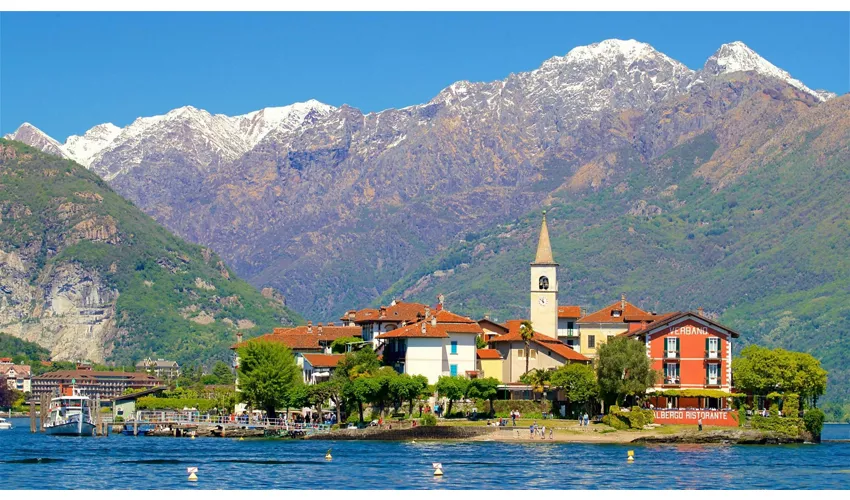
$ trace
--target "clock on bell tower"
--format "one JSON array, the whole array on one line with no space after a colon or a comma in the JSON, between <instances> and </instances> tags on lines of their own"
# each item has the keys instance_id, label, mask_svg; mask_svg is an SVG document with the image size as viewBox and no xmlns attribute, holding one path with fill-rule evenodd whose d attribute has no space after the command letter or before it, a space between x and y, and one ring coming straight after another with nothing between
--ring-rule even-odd
<instances>
[{"instance_id":1,"label":"clock on bell tower","mask_svg":"<svg viewBox=\"0 0 850 500\"><path fill-rule=\"evenodd\" d=\"M553 258L546 220L546 213L544 210L535 261L530 264L531 285L530 294L530 317L534 330L545 335L557 338L558 283L557 276L558 265Z\"/></svg>"}]
</instances>

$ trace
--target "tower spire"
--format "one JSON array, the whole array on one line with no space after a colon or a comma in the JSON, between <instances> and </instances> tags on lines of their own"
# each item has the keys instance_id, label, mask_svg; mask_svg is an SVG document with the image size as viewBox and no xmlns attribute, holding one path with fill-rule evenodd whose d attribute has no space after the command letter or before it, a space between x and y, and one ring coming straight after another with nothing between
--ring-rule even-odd
<instances>
[{"instance_id":1,"label":"tower spire","mask_svg":"<svg viewBox=\"0 0 850 500\"><path fill-rule=\"evenodd\" d=\"M549 235L546 220L546 212L544 209L543 215L535 261L532 263L537 264L555 264L552 253Z\"/></svg>"}]
</instances>

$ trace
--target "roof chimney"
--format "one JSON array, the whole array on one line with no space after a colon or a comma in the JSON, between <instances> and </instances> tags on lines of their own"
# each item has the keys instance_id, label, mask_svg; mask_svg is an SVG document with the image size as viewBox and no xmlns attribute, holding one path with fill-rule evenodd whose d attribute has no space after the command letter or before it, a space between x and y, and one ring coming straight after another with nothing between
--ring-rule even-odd
<instances>
[{"instance_id":1,"label":"roof chimney","mask_svg":"<svg viewBox=\"0 0 850 500\"><path fill-rule=\"evenodd\" d=\"M308 321L307 326L307 333L311 333L313 332L313 328L312 321Z\"/></svg>"},{"instance_id":2,"label":"roof chimney","mask_svg":"<svg viewBox=\"0 0 850 500\"><path fill-rule=\"evenodd\" d=\"M243 334L242 332L238 332L237 331L236 336L237 343L241 343L243 340Z\"/></svg>"},{"instance_id":3,"label":"roof chimney","mask_svg":"<svg viewBox=\"0 0 850 500\"><path fill-rule=\"evenodd\" d=\"M318 328L318 333L321 334L323 333L323 326L322 322L319 322L317 326Z\"/></svg>"},{"instance_id":4,"label":"roof chimney","mask_svg":"<svg viewBox=\"0 0 850 500\"><path fill-rule=\"evenodd\" d=\"M485 320L490 320L490 318L489 314L485 314L484 317Z\"/></svg>"},{"instance_id":5,"label":"roof chimney","mask_svg":"<svg viewBox=\"0 0 850 500\"><path fill-rule=\"evenodd\" d=\"M331 327L335 326L334 323L335 322L328 322L327 326Z\"/></svg>"},{"instance_id":6,"label":"roof chimney","mask_svg":"<svg viewBox=\"0 0 850 500\"><path fill-rule=\"evenodd\" d=\"M699 306L697 310L698 314L700 317L704 317L704 310L702 306Z\"/></svg>"},{"instance_id":7,"label":"roof chimney","mask_svg":"<svg viewBox=\"0 0 850 500\"><path fill-rule=\"evenodd\" d=\"M397 304L396 300L394 299L393 299L390 304L390 306L396 306Z\"/></svg>"},{"instance_id":8,"label":"roof chimney","mask_svg":"<svg viewBox=\"0 0 850 500\"><path fill-rule=\"evenodd\" d=\"M421 333L424 334L426 333L426 322L424 321L422 322L421 323Z\"/></svg>"},{"instance_id":9,"label":"roof chimney","mask_svg":"<svg viewBox=\"0 0 850 500\"><path fill-rule=\"evenodd\" d=\"M426 319L430 317L430 307L426 305L425 308L425 317Z\"/></svg>"},{"instance_id":10,"label":"roof chimney","mask_svg":"<svg viewBox=\"0 0 850 500\"><path fill-rule=\"evenodd\" d=\"M387 309L385 306L381 306L379 312L380 312L379 317L385 317L386 315ZM394 305L395 301L394 300L392 305Z\"/></svg>"},{"instance_id":11,"label":"roof chimney","mask_svg":"<svg viewBox=\"0 0 850 500\"><path fill-rule=\"evenodd\" d=\"M437 320L436 316L432 316L431 321L431 325L435 327L437 324Z\"/></svg>"},{"instance_id":12,"label":"roof chimney","mask_svg":"<svg viewBox=\"0 0 850 500\"><path fill-rule=\"evenodd\" d=\"M625 312L626 302L626 297L624 293L622 294L621 295L621 309L623 312L623 313Z\"/></svg>"}]
</instances>

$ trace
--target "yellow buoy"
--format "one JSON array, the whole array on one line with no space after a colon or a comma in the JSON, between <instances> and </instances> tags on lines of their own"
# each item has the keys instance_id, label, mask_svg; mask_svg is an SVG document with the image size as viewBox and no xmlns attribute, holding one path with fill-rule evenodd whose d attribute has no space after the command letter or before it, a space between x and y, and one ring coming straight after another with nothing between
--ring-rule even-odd
<instances>
[{"instance_id":1,"label":"yellow buoy","mask_svg":"<svg viewBox=\"0 0 850 500\"><path fill-rule=\"evenodd\" d=\"M443 471L440 469L436 469L434 472L434 476L441 476L443 475Z\"/></svg>"},{"instance_id":2,"label":"yellow buoy","mask_svg":"<svg viewBox=\"0 0 850 500\"><path fill-rule=\"evenodd\" d=\"M329 461L332 460L331 449L329 449L326 454L325 457L325 459Z\"/></svg>"},{"instance_id":3,"label":"yellow buoy","mask_svg":"<svg viewBox=\"0 0 850 500\"><path fill-rule=\"evenodd\" d=\"M441 463L433 463L432 465L435 470L434 472L434 476L442 476L443 474L442 467Z\"/></svg>"},{"instance_id":4,"label":"yellow buoy","mask_svg":"<svg viewBox=\"0 0 850 500\"><path fill-rule=\"evenodd\" d=\"M627 453L628 456L627 461L629 462L633 462L634 460L634 452L633 450L629 450Z\"/></svg>"},{"instance_id":5,"label":"yellow buoy","mask_svg":"<svg viewBox=\"0 0 850 500\"><path fill-rule=\"evenodd\" d=\"M239 441L244 441L244 437L241 437L240 436Z\"/></svg>"},{"instance_id":6,"label":"yellow buoy","mask_svg":"<svg viewBox=\"0 0 850 500\"><path fill-rule=\"evenodd\" d=\"M186 469L189 474L188 479L188 481L197 481L198 479L196 473L198 469L195 467L190 467Z\"/></svg>"},{"instance_id":7,"label":"yellow buoy","mask_svg":"<svg viewBox=\"0 0 850 500\"><path fill-rule=\"evenodd\" d=\"M193 433L191 436L191 439L195 439L195 435Z\"/></svg>"}]
</instances>

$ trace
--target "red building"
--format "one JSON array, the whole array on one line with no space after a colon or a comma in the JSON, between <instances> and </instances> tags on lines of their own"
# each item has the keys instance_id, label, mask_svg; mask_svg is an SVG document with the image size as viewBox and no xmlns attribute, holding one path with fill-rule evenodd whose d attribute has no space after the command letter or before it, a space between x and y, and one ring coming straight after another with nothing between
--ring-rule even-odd
<instances>
[{"instance_id":1,"label":"red building","mask_svg":"<svg viewBox=\"0 0 850 500\"><path fill-rule=\"evenodd\" d=\"M705 317L701 313L685 312L664 314L658 319L638 330L628 332L623 335L639 339L645 343L647 354L652 363L652 368L661 372L664 376L650 392L669 394L650 397L650 401L655 407L688 411L706 409L726 410L729 406L728 398L710 396L718 391L731 394L732 384L731 364L732 358L732 341L740 335L733 330ZM671 390L681 395L670 395Z\"/></svg>"}]
</instances>

